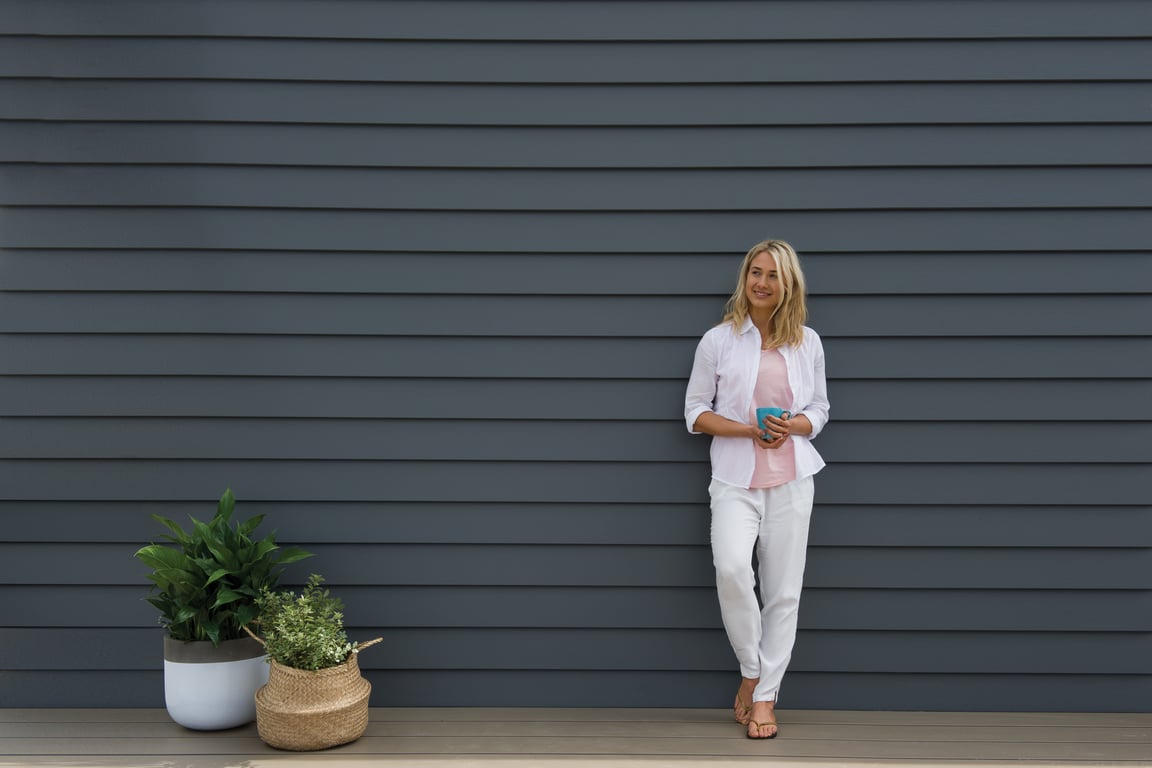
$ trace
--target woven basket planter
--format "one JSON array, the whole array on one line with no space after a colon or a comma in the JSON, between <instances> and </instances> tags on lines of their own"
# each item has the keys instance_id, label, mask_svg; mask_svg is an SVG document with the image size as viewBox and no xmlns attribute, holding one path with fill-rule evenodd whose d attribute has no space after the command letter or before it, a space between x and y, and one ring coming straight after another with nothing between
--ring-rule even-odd
<instances>
[{"instance_id":1,"label":"woven basket planter","mask_svg":"<svg viewBox=\"0 0 1152 768\"><path fill-rule=\"evenodd\" d=\"M301 670L270 660L271 669L268 683L259 689L255 695L258 733L261 739L270 746L283 750L300 751L320 750L355 741L364 734L368 721L368 708L371 685L361 674L358 664L358 654L354 652L341 665L316 671ZM359 651L382 640L377 639L359 645Z\"/></svg>"}]
</instances>

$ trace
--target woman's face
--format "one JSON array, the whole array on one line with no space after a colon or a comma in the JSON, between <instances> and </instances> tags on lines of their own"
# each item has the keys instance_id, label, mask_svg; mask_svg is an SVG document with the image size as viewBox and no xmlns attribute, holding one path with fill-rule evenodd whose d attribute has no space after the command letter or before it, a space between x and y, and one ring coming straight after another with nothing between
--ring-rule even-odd
<instances>
[{"instance_id":1,"label":"woman's face","mask_svg":"<svg viewBox=\"0 0 1152 768\"><path fill-rule=\"evenodd\" d=\"M783 296L783 287L779 279L775 258L771 252L763 251L755 256L750 264L746 279L745 293L751 313L772 313L778 306Z\"/></svg>"}]
</instances>

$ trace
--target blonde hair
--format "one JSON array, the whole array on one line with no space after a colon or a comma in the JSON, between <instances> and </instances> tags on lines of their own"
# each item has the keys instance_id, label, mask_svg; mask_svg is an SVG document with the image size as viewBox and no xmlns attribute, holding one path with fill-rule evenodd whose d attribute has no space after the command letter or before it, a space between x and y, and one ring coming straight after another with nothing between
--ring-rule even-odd
<instances>
[{"instance_id":1,"label":"blonde hair","mask_svg":"<svg viewBox=\"0 0 1152 768\"><path fill-rule=\"evenodd\" d=\"M768 252L774 257L783 294L773 314L774 331L768 342L770 348L800 344L803 338L803 326L807 318L806 297L806 284L796 251L787 242L780 240L765 240L753 246L747 253L741 265L736 288L727 302L723 322L731 322L738 331L750 314L746 292L747 278L753 259L761 253Z\"/></svg>"}]
</instances>

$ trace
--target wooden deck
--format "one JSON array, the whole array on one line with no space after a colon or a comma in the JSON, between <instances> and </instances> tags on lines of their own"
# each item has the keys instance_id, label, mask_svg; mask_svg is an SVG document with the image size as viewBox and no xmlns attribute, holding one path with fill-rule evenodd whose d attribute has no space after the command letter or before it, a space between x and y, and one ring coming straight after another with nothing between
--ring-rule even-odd
<instances>
[{"instance_id":1,"label":"wooden deck","mask_svg":"<svg viewBox=\"0 0 1152 768\"><path fill-rule=\"evenodd\" d=\"M350 745L315 753L276 752L260 742L254 725L226 732L191 732L172 723L161 709L0 709L0 766L120 767L125 768L264 768L268 766L350 768L388 764L427 768L476 766L486 768L563 768L672 765L678 768L740 766L769 761L775 766L846 766L850 767L972 765L990 768L1012 765L1099 765L1152 766L1152 714L922 713L781 710L781 735L772 741L748 741L727 711L708 709L459 709L373 708L366 737Z\"/></svg>"}]
</instances>

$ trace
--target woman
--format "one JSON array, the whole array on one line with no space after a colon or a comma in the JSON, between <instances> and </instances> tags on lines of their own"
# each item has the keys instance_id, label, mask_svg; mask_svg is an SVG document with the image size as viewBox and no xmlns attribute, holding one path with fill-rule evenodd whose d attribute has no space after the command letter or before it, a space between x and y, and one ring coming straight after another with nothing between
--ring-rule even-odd
<instances>
[{"instance_id":1,"label":"woman","mask_svg":"<svg viewBox=\"0 0 1152 768\"><path fill-rule=\"evenodd\" d=\"M813 477L825 464L810 442L826 424L829 414L823 348L818 334L803 325L806 319L805 284L796 251L784 241L768 240L754 245L745 257L722 323L706 333L699 343L686 393L685 416L689 432L711 435L711 537L718 592L724 626L741 668L742 679L734 704L736 721L747 726L748 738L767 739L776 737L775 705L795 639L813 495ZM787 411L780 417L768 415L757 425L756 408L777 407ZM758 559L762 610L757 600L752 563L754 549Z\"/></svg>"}]
</instances>

